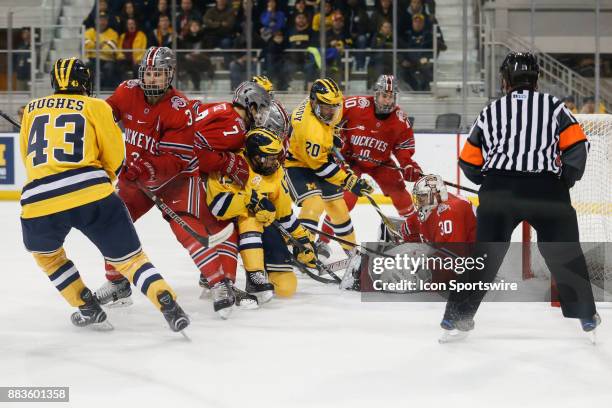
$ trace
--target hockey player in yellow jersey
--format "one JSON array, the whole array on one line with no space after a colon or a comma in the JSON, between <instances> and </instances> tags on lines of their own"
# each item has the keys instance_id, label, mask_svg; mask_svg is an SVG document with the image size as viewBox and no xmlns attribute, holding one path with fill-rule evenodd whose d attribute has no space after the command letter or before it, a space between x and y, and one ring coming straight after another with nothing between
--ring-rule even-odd
<instances>
[{"instance_id":1,"label":"hockey player in yellow jersey","mask_svg":"<svg viewBox=\"0 0 612 408\"><path fill-rule=\"evenodd\" d=\"M359 196L372 191L372 187L364 180L341 168L336 161L333 151L336 127L341 120L343 97L338 85L330 78L316 80L312 86L309 98L303 101L293 112L291 118L292 129L289 142L289 149L286 162L288 184L292 197L301 210L299 217L301 223L308 227L317 228L321 214L325 210L330 218L332 227L336 235L351 242L355 242L355 235L347 206L343 198L343 190L348 190ZM343 246L347 252L351 247Z\"/></svg>"},{"instance_id":2,"label":"hockey player in yellow jersey","mask_svg":"<svg viewBox=\"0 0 612 408\"><path fill-rule=\"evenodd\" d=\"M76 267L67 257L63 245L66 236L72 228L79 229L100 251L107 260L135 286L139 288L163 314L173 331L180 331L189 325L189 319L175 301L176 295L149 261L143 250L125 206L115 193L112 184L125 158L125 150L121 132L114 121L111 108L105 101L91 97L91 75L83 62L75 58L57 60L51 71L51 83L56 93L32 101L26 105L20 133L21 156L26 170L27 181L22 191L21 199L22 211L21 218L23 238L26 249L31 252L39 266L70 305L80 309L71 316L72 323L80 327L93 325L103 329L112 328L97 299L85 285Z\"/></svg>"},{"instance_id":3,"label":"hockey player in yellow jersey","mask_svg":"<svg viewBox=\"0 0 612 408\"><path fill-rule=\"evenodd\" d=\"M213 215L220 219L236 219L240 238L239 247L244 267L248 274L253 273L265 274L262 235L264 228L276 220L294 237L305 245L303 250L296 249L295 255L298 261L309 267L314 267L315 254L309 234L299 223L292 210L292 202L284 178L284 169L280 166L284 155L283 143L278 135L266 128L256 128L249 131L246 136L245 149L242 153L250 167L248 182L243 189L229 178L217 173L210 174L207 183L207 203ZM269 279L277 296L286 297L292 296L297 288L297 280L293 271L276 272L269 271ZM247 291L261 298L270 294L250 289L247 280Z\"/></svg>"}]
</instances>

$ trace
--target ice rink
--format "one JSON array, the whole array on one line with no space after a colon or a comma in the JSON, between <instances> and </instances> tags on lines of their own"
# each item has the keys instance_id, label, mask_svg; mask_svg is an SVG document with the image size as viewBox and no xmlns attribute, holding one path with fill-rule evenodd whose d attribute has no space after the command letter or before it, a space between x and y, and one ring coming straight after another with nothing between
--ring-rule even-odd
<instances>
[{"instance_id":1,"label":"ice rink","mask_svg":"<svg viewBox=\"0 0 612 408\"><path fill-rule=\"evenodd\" d=\"M562 319L560 311L545 304L484 304L477 316L476 329L465 343L438 345L439 323L445 306L441 303L361 303L359 293L343 292L300 275L297 295L291 299L275 299L258 310L236 312L225 322L214 314L210 300L199 300L198 273L186 252L177 242L155 208L136 224L148 256L179 294L179 302L193 320L188 330L192 343L169 330L161 314L137 291L133 296L135 303L131 308L110 310L109 318L116 330L108 333L73 328L68 317L72 311L22 246L18 202L0 202L0 217L2 228L2 280L0 318L0 386L70 386L70 407L172 406L177 407L425 407L610 407L612 403L612 308L600 306L603 323L598 330L598 345L592 346L575 320ZM87 285L94 290L104 281L103 261L95 248L77 231L71 232L66 244L68 256L74 261ZM375 240L379 219L372 207L359 205L353 213L359 240ZM244 278L239 270L240 286Z\"/></svg>"}]
</instances>

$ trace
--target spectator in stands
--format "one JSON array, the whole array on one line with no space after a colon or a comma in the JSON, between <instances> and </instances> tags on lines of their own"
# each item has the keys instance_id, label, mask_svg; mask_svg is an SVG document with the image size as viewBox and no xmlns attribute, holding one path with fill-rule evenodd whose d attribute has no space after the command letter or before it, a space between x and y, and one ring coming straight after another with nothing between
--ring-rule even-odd
<instances>
[{"instance_id":1,"label":"spectator in stands","mask_svg":"<svg viewBox=\"0 0 612 408\"><path fill-rule=\"evenodd\" d=\"M331 29L327 30L326 37L327 41L326 58L327 69L328 75L340 84L344 76L345 65L342 59L345 57L344 52L346 48L351 48L353 44L352 39L345 25L345 20L343 14L337 10L332 13L332 22Z\"/></svg>"},{"instance_id":2,"label":"spectator in stands","mask_svg":"<svg viewBox=\"0 0 612 408\"><path fill-rule=\"evenodd\" d=\"M306 0L296 0L293 8L289 17L289 21L294 22L296 14L303 14L307 17L309 25L312 24L312 20L314 15L312 8L307 6Z\"/></svg>"},{"instance_id":3,"label":"spectator in stands","mask_svg":"<svg viewBox=\"0 0 612 408\"><path fill-rule=\"evenodd\" d=\"M193 91L200 91L200 84L202 77L202 73L206 73L211 81L214 77L214 68L209 55L199 50L204 49L211 48L211 44L207 40L199 20L190 20L187 33L179 38L179 48L184 49L188 49L195 50L192 52L178 54L179 62L179 70L186 72L193 84Z\"/></svg>"},{"instance_id":4,"label":"spectator in stands","mask_svg":"<svg viewBox=\"0 0 612 408\"><path fill-rule=\"evenodd\" d=\"M146 32L150 34L154 30L158 27L159 19L162 16L170 16L171 12L169 5L168 0L157 0L157 5L155 11L150 19L146 20Z\"/></svg>"},{"instance_id":5,"label":"spectator in stands","mask_svg":"<svg viewBox=\"0 0 612 408\"><path fill-rule=\"evenodd\" d=\"M170 24L170 19L168 15L160 15L157 28L152 31L149 36L148 41L148 46L168 47L172 47L172 42L174 33Z\"/></svg>"},{"instance_id":6,"label":"spectator in stands","mask_svg":"<svg viewBox=\"0 0 612 408\"><path fill-rule=\"evenodd\" d=\"M367 11L365 0L347 0L340 9L344 17L347 31L351 37L353 46L356 49L362 50L367 47L370 41L370 22ZM353 54L356 64L355 68L362 71L365 67L366 54L362 52L357 52Z\"/></svg>"},{"instance_id":7,"label":"spectator in stands","mask_svg":"<svg viewBox=\"0 0 612 408\"><path fill-rule=\"evenodd\" d=\"M367 81L367 88L370 90L380 75L393 72L393 56L392 52L384 52L381 51L374 53L368 68ZM372 41L371 48L376 49L384 49L393 50L393 35L392 24L388 21L383 21L378 32Z\"/></svg>"},{"instance_id":8,"label":"spectator in stands","mask_svg":"<svg viewBox=\"0 0 612 408\"><path fill-rule=\"evenodd\" d=\"M382 24L386 21L392 25L393 21L392 0L381 0L376 3L375 9L371 17L373 33L374 38L380 31Z\"/></svg>"},{"instance_id":9,"label":"spectator in stands","mask_svg":"<svg viewBox=\"0 0 612 408\"><path fill-rule=\"evenodd\" d=\"M234 43L236 15L234 10L228 2L227 0L216 0L216 3L215 7L208 9L203 18L205 34L209 36L212 43L213 47L219 47L223 49L233 48Z\"/></svg>"},{"instance_id":10,"label":"spectator in stands","mask_svg":"<svg viewBox=\"0 0 612 408\"><path fill-rule=\"evenodd\" d=\"M20 34L20 41L15 48L16 53L13 56L13 64L16 76L15 91L27 91L29 88L28 84L31 76L30 54L31 46L31 35L29 27L22 27ZM26 52L18 52L20 51L28 51Z\"/></svg>"},{"instance_id":11,"label":"spectator in stands","mask_svg":"<svg viewBox=\"0 0 612 408\"><path fill-rule=\"evenodd\" d=\"M96 14L96 3L100 9L100 15L105 14L108 19L108 26L117 32L121 29L121 24L120 17L116 14L112 13L109 9L108 0L98 0L94 5L91 10L87 17L83 22L83 24L87 29L91 28L95 28L96 24L95 22Z\"/></svg>"},{"instance_id":12,"label":"spectator in stands","mask_svg":"<svg viewBox=\"0 0 612 408\"><path fill-rule=\"evenodd\" d=\"M89 60L89 68L95 73L97 55L95 50L99 48L100 72L100 84L103 89L114 89L119 82L116 67L118 35L116 31L109 27L109 17L104 13L100 13L99 24L100 31L98 32L99 44L96 44L96 29L92 27L85 32L85 48L87 56Z\"/></svg>"},{"instance_id":13,"label":"spectator in stands","mask_svg":"<svg viewBox=\"0 0 612 408\"><path fill-rule=\"evenodd\" d=\"M570 110L573 114L577 114L579 112L575 103L575 99L573 95L568 95L563 98L563 102L568 110Z\"/></svg>"},{"instance_id":14,"label":"spectator in stands","mask_svg":"<svg viewBox=\"0 0 612 408\"><path fill-rule=\"evenodd\" d=\"M433 67L432 62L433 52L430 50L433 46L433 40L431 31L425 30L425 16L421 14L415 14L412 19L412 27L410 36L408 37L404 48L417 49L425 50L421 52L415 52L403 53L401 57L401 65L403 73L403 77L414 91L430 91L430 83L433 78Z\"/></svg>"},{"instance_id":15,"label":"spectator in stands","mask_svg":"<svg viewBox=\"0 0 612 408\"><path fill-rule=\"evenodd\" d=\"M318 75L318 71L313 56L307 49L317 42L317 36L311 28L307 15L303 14L295 14L293 25L289 28L287 36L287 49L300 50L304 52L295 52L287 53L286 59L287 65L287 72L291 75L295 72L303 72L304 76L304 90L309 89L308 84L314 82Z\"/></svg>"},{"instance_id":16,"label":"spectator in stands","mask_svg":"<svg viewBox=\"0 0 612 408\"><path fill-rule=\"evenodd\" d=\"M119 36L118 48L121 50L118 54L118 62L121 69L122 79L124 80L137 77L137 72L138 66L147 48L147 38L145 33L138 28L137 20L133 18L128 18L126 21L126 25L125 32Z\"/></svg>"},{"instance_id":17,"label":"spectator in stands","mask_svg":"<svg viewBox=\"0 0 612 408\"><path fill-rule=\"evenodd\" d=\"M425 18L425 25L424 30L431 30L431 20L430 15L425 8L423 4L423 0L409 0L407 7L400 6L400 9L398 17L399 29L406 37L409 36L412 30L412 20L415 15L423 15Z\"/></svg>"},{"instance_id":18,"label":"spectator in stands","mask_svg":"<svg viewBox=\"0 0 612 408\"><path fill-rule=\"evenodd\" d=\"M285 58L285 50L287 46L285 38L281 31L276 31L268 41L262 50L262 56L264 73L268 76L273 83L276 90L282 91L286 91L288 87L288 73L286 69Z\"/></svg>"},{"instance_id":19,"label":"spectator in stands","mask_svg":"<svg viewBox=\"0 0 612 408\"><path fill-rule=\"evenodd\" d=\"M141 18L142 14L137 10L135 5L133 1L129 0L124 3L120 18L121 23L120 28L120 33L125 33L127 28L127 19L134 19L136 22L138 27L142 27L142 20Z\"/></svg>"},{"instance_id":20,"label":"spectator in stands","mask_svg":"<svg viewBox=\"0 0 612 408\"><path fill-rule=\"evenodd\" d=\"M286 15L281 11L277 11L277 4L276 0L267 0L267 9L261 14L260 19L261 26L260 31L260 35L263 41L268 42L274 33L283 31L286 23Z\"/></svg>"},{"instance_id":21,"label":"spectator in stands","mask_svg":"<svg viewBox=\"0 0 612 408\"><path fill-rule=\"evenodd\" d=\"M187 34L190 30L190 22L194 20L202 21L202 16L199 11L194 9L192 0L181 0L180 9L177 13L175 26L177 33L182 36Z\"/></svg>"},{"instance_id":22,"label":"spectator in stands","mask_svg":"<svg viewBox=\"0 0 612 408\"><path fill-rule=\"evenodd\" d=\"M585 97L583 100L583 105L580 111L581 114L593 114L598 113L602 114L603 113L607 113L605 106L602 101L600 102L598 111L596 113L595 102L595 97L591 96L589 97Z\"/></svg>"},{"instance_id":23,"label":"spectator in stands","mask_svg":"<svg viewBox=\"0 0 612 408\"><path fill-rule=\"evenodd\" d=\"M332 21L333 1L331 0L325 0L324 8L325 16L325 24L326 30L329 30L332 25ZM312 21L312 28L314 32L319 32L321 24L321 17L319 9L315 14Z\"/></svg>"}]
</instances>

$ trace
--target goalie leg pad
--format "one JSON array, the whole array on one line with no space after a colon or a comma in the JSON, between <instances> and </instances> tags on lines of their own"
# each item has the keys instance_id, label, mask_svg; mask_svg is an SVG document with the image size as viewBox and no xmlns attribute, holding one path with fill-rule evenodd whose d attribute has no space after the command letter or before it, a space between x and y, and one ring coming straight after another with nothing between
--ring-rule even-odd
<instances>
[{"instance_id":1,"label":"goalie leg pad","mask_svg":"<svg viewBox=\"0 0 612 408\"><path fill-rule=\"evenodd\" d=\"M274 292L276 296L283 297L292 297L297 290L297 279L295 273L291 271L292 272L269 272L269 278L270 282L274 285Z\"/></svg>"},{"instance_id":2,"label":"goalie leg pad","mask_svg":"<svg viewBox=\"0 0 612 408\"><path fill-rule=\"evenodd\" d=\"M80 295L85 286L80 276L78 271L72 262L66 256L63 247L51 253L33 253L34 258L38 265L47 275L56 288L71 306L76 307L81 306L85 304Z\"/></svg>"}]
</instances>

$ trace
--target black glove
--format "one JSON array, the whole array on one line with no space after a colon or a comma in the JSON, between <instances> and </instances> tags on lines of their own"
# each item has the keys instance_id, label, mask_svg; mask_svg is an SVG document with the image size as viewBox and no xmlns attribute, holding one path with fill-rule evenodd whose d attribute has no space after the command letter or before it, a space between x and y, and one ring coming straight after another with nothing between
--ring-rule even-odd
<instances>
[{"instance_id":1,"label":"black glove","mask_svg":"<svg viewBox=\"0 0 612 408\"><path fill-rule=\"evenodd\" d=\"M370 194L373 190L373 187L364 179L360 178L353 174L349 174L346 178L342 186L345 190L349 191L358 196L362 196L366 194Z\"/></svg>"}]
</instances>

